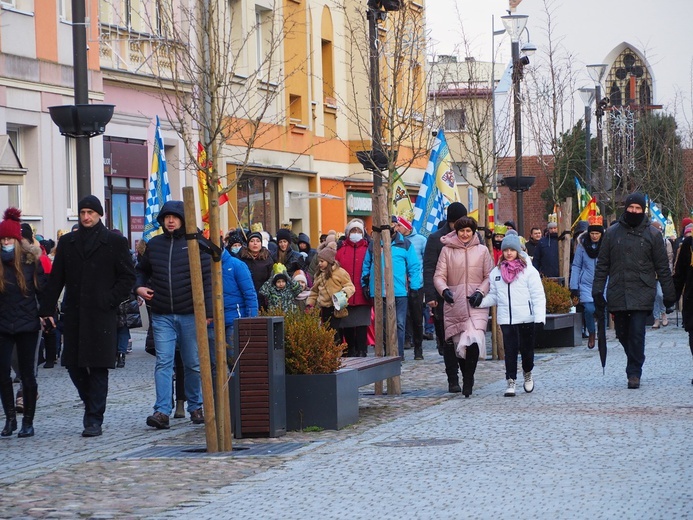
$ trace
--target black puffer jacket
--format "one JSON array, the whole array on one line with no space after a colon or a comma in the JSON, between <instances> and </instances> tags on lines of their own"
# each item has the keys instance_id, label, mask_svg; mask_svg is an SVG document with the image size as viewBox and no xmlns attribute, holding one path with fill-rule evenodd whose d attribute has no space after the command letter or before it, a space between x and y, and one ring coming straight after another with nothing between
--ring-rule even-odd
<instances>
[{"instance_id":1,"label":"black puffer jacket","mask_svg":"<svg viewBox=\"0 0 693 520\"><path fill-rule=\"evenodd\" d=\"M256 292L259 294L259 290L266 281L272 277L272 270L274 261L269 251L265 248L261 249L257 257L253 257L247 247L243 247L239 254L240 259L247 265L251 273Z\"/></svg>"},{"instance_id":2,"label":"black puffer jacket","mask_svg":"<svg viewBox=\"0 0 693 520\"><path fill-rule=\"evenodd\" d=\"M137 276L136 287L148 286L155 292L150 304L154 314L193 314L194 310L191 274L188 253L188 243L185 237L185 222L182 201L170 201L165 203L157 219L163 221L164 215L175 214L183 221L183 226L171 233L164 229L163 234L154 237L147 243L147 247L137 266ZM204 289L206 313L208 318L212 318L211 277L211 259L208 253L200 251Z\"/></svg>"},{"instance_id":3,"label":"black puffer jacket","mask_svg":"<svg viewBox=\"0 0 693 520\"><path fill-rule=\"evenodd\" d=\"M17 282L17 276L14 264L14 252L9 255L3 251L2 265L5 284L4 291L0 293L0 333L10 335L25 332L32 332L40 330L39 311L37 294L45 288L48 278L44 271L42 266L38 259L41 253L40 248L23 239L20 246L22 254L22 270L26 284L26 294L22 293Z\"/></svg>"},{"instance_id":4,"label":"black puffer jacket","mask_svg":"<svg viewBox=\"0 0 693 520\"><path fill-rule=\"evenodd\" d=\"M437 301L442 302L442 298L437 292L433 283L433 278L437 264L443 245L440 239L452 230L447 221L443 221L438 230L428 236L424 252L423 261L423 284L425 295L425 302Z\"/></svg>"},{"instance_id":5,"label":"black puffer jacket","mask_svg":"<svg viewBox=\"0 0 693 520\"><path fill-rule=\"evenodd\" d=\"M609 312L630 311L653 311L656 292L656 281L661 282L664 302L675 302L676 296L665 247L660 233L650 227L649 219L645 218L642 223L634 228L628 225L621 215L618 223L607 229L601 243L592 289L593 298L598 299L603 293L608 278L606 297Z\"/></svg>"}]
</instances>

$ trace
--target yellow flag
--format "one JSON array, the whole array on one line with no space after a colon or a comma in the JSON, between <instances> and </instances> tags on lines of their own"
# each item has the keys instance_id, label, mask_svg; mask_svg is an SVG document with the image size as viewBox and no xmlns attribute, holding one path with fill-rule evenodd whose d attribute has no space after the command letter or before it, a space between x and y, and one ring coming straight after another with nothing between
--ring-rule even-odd
<instances>
[{"instance_id":1,"label":"yellow flag","mask_svg":"<svg viewBox=\"0 0 693 520\"><path fill-rule=\"evenodd\" d=\"M396 179L392 187L392 202L391 207L392 215L405 217L408 221L413 222L414 218L414 213L412 204L406 187L401 176L399 176L395 171Z\"/></svg>"}]
</instances>

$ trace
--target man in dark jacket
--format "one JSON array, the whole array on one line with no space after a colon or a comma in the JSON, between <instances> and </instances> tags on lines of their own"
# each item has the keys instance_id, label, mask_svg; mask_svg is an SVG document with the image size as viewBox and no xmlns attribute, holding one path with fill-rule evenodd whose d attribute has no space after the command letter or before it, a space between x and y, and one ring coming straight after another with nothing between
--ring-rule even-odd
<instances>
[{"instance_id":1,"label":"man in dark jacket","mask_svg":"<svg viewBox=\"0 0 693 520\"><path fill-rule=\"evenodd\" d=\"M39 313L44 323L48 320L55 327L53 316L61 290L65 289L63 301L64 315L64 344L62 361L85 406L82 437L93 437L101 435L108 390L108 369L116 368L117 312L120 303L129 298L135 279L135 274L127 239L109 231L100 220L104 210L97 196L90 195L83 198L78 205L80 222L77 231L65 234L60 238L46 291L42 299Z\"/></svg>"},{"instance_id":2,"label":"man in dark jacket","mask_svg":"<svg viewBox=\"0 0 693 520\"><path fill-rule=\"evenodd\" d=\"M676 297L665 247L660 234L650 227L650 223L644 213L646 205L645 198L641 193L633 193L626 198L624 211L616 225L609 227L604 236L597 261L592 291L595 307L595 317L603 319L606 306L613 315L616 335L623 347L627 357L626 373L630 390L639 388L644 359L646 319L653 312L657 281L661 282L664 303L667 308L673 307ZM603 292L608 278L606 301Z\"/></svg>"},{"instance_id":3,"label":"man in dark jacket","mask_svg":"<svg viewBox=\"0 0 693 520\"><path fill-rule=\"evenodd\" d=\"M149 240L146 250L137 266L136 293L151 303L151 322L156 350L155 380L156 398L153 415L147 416L146 425L159 429L168 429L172 405L172 383L175 351L178 344L185 371L185 393L191 420L194 424L204 424L199 360L196 333L192 286L185 226L184 206L182 201L169 201L164 204L157 218L163 229L163 233ZM211 299L211 276L210 255L200 252L208 324L211 323L212 304Z\"/></svg>"},{"instance_id":4,"label":"man in dark jacket","mask_svg":"<svg viewBox=\"0 0 693 520\"><path fill-rule=\"evenodd\" d=\"M455 221L468 214L465 206L458 202L452 202L447 209L447 221L442 222L438 230L428 236L423 258L423 276L425 299L426 303L433 311L434 321L438 351L444 358L445 367L450 393L457 393L461 392L458 373L459 365L454 344L450 341L445 341L445 335L443 315L443 300L434 287L433 278L438 260L443 246L441 237L453 231Z\"/></svg>"},{"instance_id":5,"label":"man in dark jacket","mask_svg":"<svg viewBox=\"0 0 693 520\"><path fill-rule=\"evenodd\" d=\"M559 272L558 225L554 222L549 222L547 226L548 234L540 240L535 249L532 263L542 276L549 277L559 277Z\"/></svg>"}]
</instances>

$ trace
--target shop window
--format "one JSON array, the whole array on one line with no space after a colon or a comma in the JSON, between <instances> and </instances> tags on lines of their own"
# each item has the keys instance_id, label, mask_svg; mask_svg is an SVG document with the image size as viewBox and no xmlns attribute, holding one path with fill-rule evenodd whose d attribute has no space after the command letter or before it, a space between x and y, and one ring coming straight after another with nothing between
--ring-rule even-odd
<instances>
[{"instance_id":1,"label":"shop window","mask_svg":"<svg viewBox=\"0 0 693 520\"><path fill-rule=\"evenodd\" d=\"M260 223L265 231L274 234L278 228L278 203L277 199L278 187L278 179L269 177L251 176L245 175L238 184L237 192L238 204L238 215L241 226L245 229L250 229L253 224Z\"/></svg>"}]
</instances>

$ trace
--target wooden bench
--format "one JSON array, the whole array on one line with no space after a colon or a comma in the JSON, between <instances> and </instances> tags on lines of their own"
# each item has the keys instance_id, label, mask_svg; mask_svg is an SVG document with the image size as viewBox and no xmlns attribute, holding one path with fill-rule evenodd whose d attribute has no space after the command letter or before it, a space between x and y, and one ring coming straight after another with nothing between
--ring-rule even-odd
<instances>
[{"instance_id":1,"label":"wooden bench","mask_svg":"<svg viewBox=\"0 0 693 520\"><path fill-rule=\"evenodd\" d=\"M384 356L386 357L341 358L341 368L332 374L302 375L286 375L286 414L287 430L297 430L312 426L336 430L357 422L359 418L358 400L359 396L358 388L401 374L401 359L397 356Z\"/></svg>"}]
</instances>

